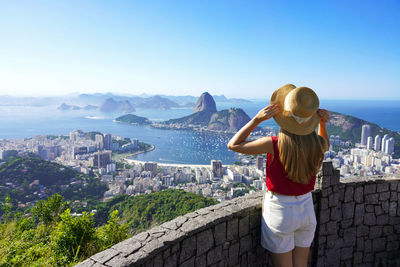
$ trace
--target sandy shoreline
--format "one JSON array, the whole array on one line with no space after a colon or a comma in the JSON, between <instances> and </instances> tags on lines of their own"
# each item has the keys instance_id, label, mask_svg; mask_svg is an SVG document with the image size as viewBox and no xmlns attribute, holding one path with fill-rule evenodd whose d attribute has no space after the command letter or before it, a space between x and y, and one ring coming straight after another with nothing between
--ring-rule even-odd
<instances>
[{"instance_id":1,"label":"sandy shoreline","mask_svg":"<svg viewBox=\"0 0 400 267\"><path fill-rule=\"evenodd\" d=\"M154 145L150 145L152 146L148 149L144 151L138 151L133 153L129 153L115 154L115 160L118 161L125 161L129 160L128 157L129 157L143 153L149 152L155 149L155 147Z\"/></svg>"},{"instance_id":2,"label":"sandy shoreline","mask_svg":"<svg viewBox=\"0 0 400 267\"><path fill-rule=\"evenodd\" d=\"M147 162L154 162L158 164L158 166L181 167L201 168L206 167L211 168L211 161L210 164L187 164L167 163L160 163L156 161L143 161L131 159L127 158L138 154L149 152L155 149L155 145L151 145L151 148L145 151L138 151L134 153L120 154L119 155L118 160L121 161L127 162L129 164L133 164L131 163L138 164L143 164ZM224 163L224 166L232 166L230 165L225 165Z\"/></svg>"},{"instance_id":3,"label":"sandy shoreline","mask_svg":"<svg viewBox=\"0 0 400 267\"><path fill-rule=\"evenodd\" d=\"M154 161L142 161L130 159L125 158L125 159L128 163L143 164L147 162L153 162L157 163L158 166L162 166L177 167L189 167L194 168L211 167L211 163L206 165L198 164L183 164L165 163L161 163ZM225 166L227 166L226 164Z\"/></svg>"}]
</instances>

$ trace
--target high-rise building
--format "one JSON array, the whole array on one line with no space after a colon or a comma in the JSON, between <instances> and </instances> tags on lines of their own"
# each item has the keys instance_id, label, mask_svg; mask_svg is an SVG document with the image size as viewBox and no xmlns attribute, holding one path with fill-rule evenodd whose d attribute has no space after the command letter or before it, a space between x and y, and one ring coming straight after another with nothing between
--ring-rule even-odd
<instances>
[{"instance_id":1,"label":"high-rise building","mask_svg":"<svg viewBox=\"0 0 400 267\"><path fill-rule=\"evenodd\" d=\"M332 146L333 145L335 144L335 136L334 135L330 135L329 142Z\"/></svg>"},{"instance_id":2,"label":"high-rise building","mask_svg":"<svg viewBox=\"0 0 400 267\"><path fill-rule=\"evenodd\" d=\"M84 134L85 133L81 130L78 129L71 131L69 135L71 141L73 141L73 142L77 140L78 138L83 136Z\"/></svg>"},{"instance_id":3,"label":"high-rise building","mask_svg":"<svg viewBox=\"0 0 400 267\"><path fill-rule=\"evenodd\" d=\"M264 169L264 165L265 159L262 157L257 157L256 160L256 168L263 171Z\"/></svg>"},{"instance_id":4,"label":"high-rise building","mask_svg":"<svg viewBox=\"0 0 400 267\"><path fill-rule=\"evenodd\" d=\"M105 134L104 137L104 149L109 150L113 149L112 148L112 138L111 134Z\"/></svg>"},{"instance_id":5,"label":"high-rise building","mask_svg":"<svg viewBox=\"0 0 400 267\"><path fill-rule=\"evenodd\" d=\"M216 177L221 177L223 176L223 172L222 161L218 160L211 160L211 167L215 178Z\"/></svg>"},{"instance_id":6,"label":"high-rise building","mask_svg":"<svg viewBox=\"0 0 400 267\"><path fill-rule=\"evenodd\" d=\"M362 126L361 141L361 145L362 145L366 146L367 144L367 140L368 138L371 134L371 126L367 124L365 124Z\"/></svg>"},{"instance_id":7,"label":"high-rise building","mask_svg":"<svg viewBox=\"0 0 400 267\"><path fill-rule=\"evenodd\" d=\"M239 173L235 171L233 171L230 169L228 169L227 172L228 176L230 180L236 183L237 182L242 182L242 175Z\"/></svg>"},{"instance_id":8,"label":"high-rise building","mask_svg":"<svg viewBox=\"0 0 400 267\"><path fill-rule=\"evenodd\" d=\"M157 163L147 162L144 165L144 171L150 171L154 177L157 173Z\"/></svg>"},{"instance_id":9,"label":"high-rise building","mask_svg":"<svg viewBox=\"0 0 400 267\"><path fill-rule=\"evenodd\" d=\"M0 159L3 159L7 157L7 151L5 150L0 150Z\"/></svg>"},{"instance_id":10,"label":"high-rise building","mask_svg":"<svg viewBox=\"0 0 400 267\"><path fill-rule=\"evenodd\" d=\"M386 140L390 139L389 138L389 135L387 134L385 134L382 139L381 144L381 151L384 152L386 151Z\"/></svg>"},{"instance_id":11,"label":"high-rise building","mask_svg":"<svg viewBox=\"0 0 400 267\"><path fill-rule=\"evenodd\" d=\"M99 134L96 134L95 137L95 142L98 150L103 150L104 148L104 139L103 135Z\"/></svg>"},{"instance_id":12,"label":"high-rise building","mask_svg":"<svg viewBox=\"0 0 400 267\"><path fill-rule=\"evenodd\" d=\"M367 149L370 150L373 148L373 139L370 135L367 139Z\"/></svg>"},{"instance_id":13,"label":"high-rise building","mask_svg":"<svg viewBox=\"0 0 400 267\"><path fill-rule=\"evenodd\" d=\"M70 131L69 137L72 142L76 141L76 135L74 131L72 131L71 133Z\"/></svg>"},{"instance_id":14,"label":"high-rise building","mask_svg":"<svg viewBox=\"0 0 400 267\"><path fill-rule=\"evenodd\" d=\"M76 156L76 155L80 155L88 153L87 147L83 146L81 147L73 147L73 158L77 157Z\"/></svg>"},{"instance_id":15,"label":"high-rise building","mask_svg":"<svg viewBox=\"0 0 400 267\"><path fill-rule=\"evenodd\" d=\"M335 136L334 143L336 145L340 145L340 136L336 135L338 136Z\"/></svg>"},{"instance_id":16,"label":"high-rise building","mask_svg":"<svg viewBox=\"0 0 400 267\"><path fill-rule=\"evenodd\" d=\"M106 172L108 173L112 173L116 171L116 164L114 163L110 163L106 165Z\"/></svg>"},{"instance_id":17,"label":"high-rise building","mask_svg":"<svg viewBox=\"0 0 400 267\"><path fill-rule=\"evenodd\" d=\"M374 150L377 151L381 149L381 137L380 135L376 135L375 137L374 144Z\"/></svg>"},{"instance_id":18,"label":"high-rise building","mask_svg":"<svg viewBox=\"0 0 400 267\"><path fill-rule=\"evenodd\" d=\"M93 167L102 168L106 168L107 164L110 164L111 162L111 157L112 151L99 151L95 153L93 158L91 158L91 164Z\"/></svg>"},{"instance_id":19,"label":"high-rise building","mask_svg":"<svg viewBox=\"0 0 400 267\"><path fill-rule=\"evenodd\" d=\"M133 147L135 150L138 146L139 140L135 138L132 138L131 141L132 145L133 143Z\"/></svg>"},{"instance_id":20,"label":"high-rise building","mask_svg":"<svg viewBox=\"0 0 400 267\"><path fill-rule=\"evenodd\" d=\"M390 155L391 154L393 153L394 149L394 144L395 142L393 137L390 138L386 140L385 150L384 152Z\"/></svg>"}]
</instances>

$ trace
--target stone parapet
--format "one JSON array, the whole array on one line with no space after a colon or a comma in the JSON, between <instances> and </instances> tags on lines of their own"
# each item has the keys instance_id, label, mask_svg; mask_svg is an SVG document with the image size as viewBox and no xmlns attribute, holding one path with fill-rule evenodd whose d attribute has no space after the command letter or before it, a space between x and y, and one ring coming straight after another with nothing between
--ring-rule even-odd
<instances>
[{"instance_id":1,"label":"stone parapet","mask_svg":"<svg viewBox=\"0 0 400 267\"><path fill-rule=\"evenodd\" d=\"M400 242L400 208L399 204L400 196L400 176L393 175L389 176L357 177L340 179L339 183L335 182L326 187L322 188L318 196L316 211L318 223L318 227L314 241L317 251L317 256L314 262L316 266L399 266L398 254Z\"/></svg>"},{"instance_id":2,"label":"stone parapet","mask_svg":"<svg viewBox=\"0 0 400 267\"><path fill-rule=\"evenodd\" d=\"M76 266L208 266L222 264L226 266L242 265L255 266L265 266L268 260L268 256L260 245L260 231L262 192L257 192L246 196L205 208L196 211L176 218L170 221L134 236L115 245L111 248L94 255Z\"/></svg>"},{"instance_id":3,"label":"stone parapet","mask_svg":"<svg viewBox=\"0 0 400 267\"><path fill-rule=\"evenodd\" d=\"M271 266L268 254L260 245L261 209L263 192L257 192L252 194L195 211L136 235L115 245L111 248L94 255L76 266L244 266ZM309 259L309 266L396 266L400 242L400 177L360 177L341 179L337 170L334 170L330 162L324 162L321 173L317 177L316 188L313 192L314 206L318 223Z\"/></svg>"}]
</instances>

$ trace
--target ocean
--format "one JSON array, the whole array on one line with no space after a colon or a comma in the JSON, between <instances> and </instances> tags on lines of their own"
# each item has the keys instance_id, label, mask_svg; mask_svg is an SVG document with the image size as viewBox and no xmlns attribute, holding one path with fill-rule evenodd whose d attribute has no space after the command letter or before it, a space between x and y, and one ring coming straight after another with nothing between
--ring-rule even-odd
<instances>
[{"instance_id":1,"label":"ocean","mask_svg":"<svg viewBox=\"0 0 400 267\"><path fill-rule=\"evenodd\" d=\"M28 138L43 134L50 135L66 134L75 129L80 129L84 131L98 131L138 139L143 142L155 145L156 149L150 152L137 155L134 159L145 161L153 161L163 163L192 164L209 164L212 159L222 160L223 164L231 164L238 160L238 154L227 149L226 145L232 135L226 134L204 133L185 131L155 129L148 126L137 126L113 122L113 119L123 114L114 114L83 110L61 111L55 106L34 107L26 106L0 106L0 139ZM321 100L319 107L354 116L377 124L382 127L395 131L400 131L400 101L375 101ZM134 114L143 116L155 121L162 121L174 118L178 118L192 113L192 109L157 110L139 109ZM251 103L217 103L217 109L219 110L231 107L240 107L252 118L260 109L267 105L267 101L255 100ZM278 128L272 119L261 124L261 126Z\"/></svg>"}]
</instances>

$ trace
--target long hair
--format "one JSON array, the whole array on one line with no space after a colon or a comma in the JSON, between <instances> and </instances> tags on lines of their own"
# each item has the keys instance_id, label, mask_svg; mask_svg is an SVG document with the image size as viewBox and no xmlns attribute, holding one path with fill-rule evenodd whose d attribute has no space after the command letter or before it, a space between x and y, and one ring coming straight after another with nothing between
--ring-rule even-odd
<instances>
[{"instance_id":1,"label":"long hair","mask_svg":"<svg viewBox=\"0 0 400 267\"><path fill-rule=\"evenodd\" d=\"M288 178L297 183L308 184L311 177L315 175L321 166L324 157L324 153L327 149L328 144L326 140L314 131L310 134L306 135L299 135L293 134L281 129L278 139L279 158L286 172Z\"/></svg>"}]
</instances>

